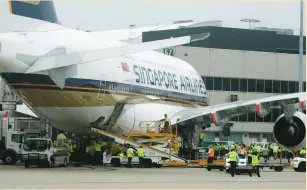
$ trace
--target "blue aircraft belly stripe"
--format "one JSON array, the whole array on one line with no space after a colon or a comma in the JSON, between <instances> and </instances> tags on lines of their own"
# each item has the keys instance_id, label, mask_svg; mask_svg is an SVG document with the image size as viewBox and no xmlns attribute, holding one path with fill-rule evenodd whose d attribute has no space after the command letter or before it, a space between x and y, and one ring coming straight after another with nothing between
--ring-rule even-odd
<instances>
[{"instance_id":1,"label":"blue aircraft belly stripe","mask_svg":"<svg viewBox=\"0 0 307 190\"><path fill-rule=\"evenodd\" d=\"M191 95L175 92L166 91L153 88L145 87L134 85L113 82L107 81L103 81L87 79L71 78L67 78L66 81L64 90L75 91L96 92L100 89L105 89L109 93L120 94L127 95L135 93L145 95L152 95L162 97L164 97L170 101L179 100L179 99L193 102L198 104L207 105L208 101L208 98L199 96ZM47 89L58 90L62 90L56 86L49 76L45 75L33 74L9 73L0 73L1 77L8 83L12 86L16 88Z\"/></svg>"}]
</instances>

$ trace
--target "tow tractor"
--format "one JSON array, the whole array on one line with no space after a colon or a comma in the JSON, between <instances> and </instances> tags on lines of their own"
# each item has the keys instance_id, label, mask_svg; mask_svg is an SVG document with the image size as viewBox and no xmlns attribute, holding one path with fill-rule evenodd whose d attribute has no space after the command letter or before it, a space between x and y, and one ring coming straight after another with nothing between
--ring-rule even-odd
<instances>
[{"instance_id":1,"label":"tow tractor","mask_svg":"<svg viewBox=\"0 0 307 190\"><path fill-rule=\"evenodd\" d=\"M45 167L62 166L66 167L68 163L69 159L69 153L68 148L64 146L54 147L51 139L45 138L27 138L24 143L22 149L22 157L24 161L24 164L25 168L29 168L30 166L35 165L41 167Z\"/></svg>"}]
</instances>

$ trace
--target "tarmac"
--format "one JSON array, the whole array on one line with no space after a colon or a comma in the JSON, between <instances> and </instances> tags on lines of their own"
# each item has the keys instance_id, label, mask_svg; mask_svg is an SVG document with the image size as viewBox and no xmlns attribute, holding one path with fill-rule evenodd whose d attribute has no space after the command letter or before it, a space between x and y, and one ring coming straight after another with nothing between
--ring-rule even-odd
<instances>
[{"instance_id":1,"label":"tarmac","mask_svg":"<svg viewBox=\"0 0 307 190\"><path fill-rule=\"evenodd\" d=\"M216 170L208 171L204 168L117 168L101 166L87 166L77 167L71 166L64 168L24 168L21 164L13 166L8 166L0 165L0 189L188 189L277 189L306 189L306 172L296 172L290 168L286 168L281 172L276 172L267 168L261 171L261 178L254 175L251 177L246 174L242 174L232 177L224 171L220 171Z\"/></svg>"}]
</instances>

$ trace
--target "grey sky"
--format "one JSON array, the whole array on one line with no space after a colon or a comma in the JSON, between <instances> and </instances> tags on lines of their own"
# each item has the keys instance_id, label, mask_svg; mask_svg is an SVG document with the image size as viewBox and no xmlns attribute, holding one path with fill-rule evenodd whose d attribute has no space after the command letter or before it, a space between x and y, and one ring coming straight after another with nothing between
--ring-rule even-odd
<instances>
[{"instance_id":1,"label":"grey sky","mask_svg":"<svg viewBox=\"0 0 307 190\"><path fill-rule=\"evenodd\" d=\"M165 1L153 0L144 2L128 0L107 1L71 0L62 1L56 0L55 5L60 21L66 26L76 28L94 30L110 29L127 27L131 24L142 25L149 25L159 23L171 23L175 20L190 19L197 21L222 20L222 26L229 27L248 28L248 23L239 22L241 18L249 17L257 19L261 21L260 23L253 25L274 28L281 28L296 29L295 33L298 34L299 24L299 17L300 3L298 0L284 1L270 1L266 2L262 1L258 2L254 1L214 1L179 1ZM304 30L305 28L305 19L304 21ZM305 9L304 16L305 18Z\"/></svg>"}]
</instances>

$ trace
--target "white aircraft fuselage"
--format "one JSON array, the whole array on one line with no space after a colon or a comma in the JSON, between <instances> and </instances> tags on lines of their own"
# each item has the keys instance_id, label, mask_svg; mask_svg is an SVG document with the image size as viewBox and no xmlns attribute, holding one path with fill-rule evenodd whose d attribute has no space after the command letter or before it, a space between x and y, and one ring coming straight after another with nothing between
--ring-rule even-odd
<instances>
[{"instance_id":1,"label":"white aircraft fuselage","mask_svg":"<svg viewBox=\"0 0 307 190\"><path fill-rule=\"evenodd\" d=\"M112 58L76 65L70 68L73 74L66 78L65 89L60 89L45 73L41 72L37 74L23 74L33 63L29 57L23 55L44 56L54 49L64 47L70 51L65 53L87 51L126 44L120 40L116 40L116 36L98 37L91 33L65 28L61 26L45 22L37 27L36 31L5 33L0 35L1 48L0 57L1 76L21 97L23 102L34 110L33 112L54 126L65 131L77 133L87 133L90 124L102 116L105 118L100 127L107 125L117 102L135 98L134 102L126 104L121 114L115 122L133 129L138 130L141 121L151 121L163 119L164 114L171 115L185 107L196 107L208 105L208 99L206 95L206 89L202 79L196 70L188 62L154 51L150 51ZM124 133L122 129L114 128L115 132ZM155 97L148 100L147 95Z\"/></svg>"}]
</instances>

